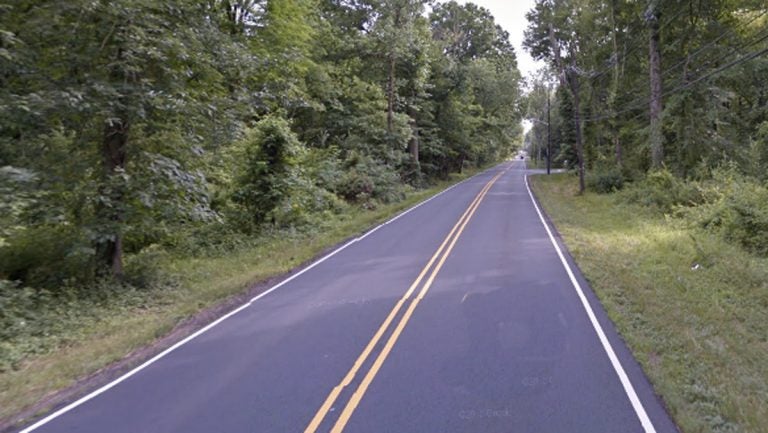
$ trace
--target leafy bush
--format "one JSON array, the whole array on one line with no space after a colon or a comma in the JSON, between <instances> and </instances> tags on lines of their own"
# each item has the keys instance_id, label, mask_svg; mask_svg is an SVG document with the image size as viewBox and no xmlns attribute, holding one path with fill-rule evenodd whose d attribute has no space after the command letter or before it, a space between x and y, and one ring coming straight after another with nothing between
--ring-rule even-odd
<instances>
[{"instance_id":1,"label":"leafy bush","mask_svg":"<svg viewBox=\"0 0 768 433\"><path fill-rule=\"evenodd\" d=\"M399 177L391 168L368 157L353 152L345 162L346 169L336 186L336 192L347 201L362 204L367 207L375 207L376 202L389 203L400 200L404 197L405 191L404 186L401 182Z\"/></svg>"},{"instance_id":2,"label":"leafy bush","mask_svg":"<svg viewBox=\"0 0 768 433\"><path fill-rule=\"evenodd\" d=\"M284 227L288 226L295 227L302 226L314 222L320 222L324 219L343 210L346 204L333 193L314 184L315 183L302 173L290 177L287 186L289 192L276 208L269 214L277 226Z\"/></svg>"},{"instance_id":3,"label":"leafy bush","mask_svg":"<svg viewBox=\"0 0 768 433\"><path fill-rule=\"evenodd\" d=\"M22 287L19 283L0 279L0 372L13 368L30 349L20 346L20 340L27 340L36 333L39 327L45 328L48 323L47 316L40 311L40 304L45 302L46 292L42 292L26 287Z\"/></svg>"},{"instance_id":4,"label":"leafy bush","mask_svg":"<svg viewBox=\"0 0 768 433\"><path fill-rule=\"evenodd\" d=\"M26 210L34 204L39 194L33 191L33 187L38 176L32 171L24 168L5 166L0 168L0 245L2 245L4 238L10 235L15 231L23 227L23 223L22 216Z\"/></svg>"},{"instance_id":5,"label":"leafy bush","mask_svg":"<svg viewBox=\"0 0 768 433\"><path fill-rule=\"evenodd\" d=\"M211 257L226 254L241 248L246 248L254 245L256 237L243 233L242 228L237 226L237 215L233 213L227 216L227 222L218 222L191 226L176 231L174 235L166 239L162 245L177 255L196 257Z\"/></svg>"},{"instance_id":6,"label":"leafy bush","mask_svg":"<svg viewBox=\"0 0 768 433\"><path fill-rule=\"evenodd\" d=\"M264 222L272 210L276 208L288 194L287 183L302 147L297 137L291 130L287 121L283 118L270 116L265 118L258 123L255 128L247 132L243 142L245 149L245 162L242 171L235 181L236 186L232 199L246 208L253 223L258 224Z\"/></svg>"},{"instance_id":7,"label":"leafy bush","mask_svg":"<svg viewBox=\"0 0 768 433\"><path fill-rule=\"evenodd\" d=\"M671 213L676 207L694 205L701 202L701 195L696 185L684 181L676 177L667 170L659 170L651 172L642 180L625 189L622 196L625 201L655 208L664 213Z\"/></svg>"},{"instance_id":8,"label":"leafy bush","mask_svg":"<svg viewBox=\"0 0 768 433\"><path fill-rule=\"evenodd\" d=\"M6 240L6 244L0 247L0 276L14 280L20 280L35 287L56 288L64 281L76 281L85 282L92 281L95 276L95 252L82 232L66 225L46 225L31 227L18 231Z\"/></svg>"},{"instance_id":9,"label":"leafy bush","mask_svg":"<svg viewBox=\"0 0 768 433\"><path fill-rule=\"evenodd\" d=\"M729 241L737 243L748 251L768 257L768 188L760 183L755 179L742 175L734 167L714 170L712 179L700 185L700 190L705 202L694 208L681 210L681 215L694 224L706 229L719 232Z\"/></svg>"},{"instance_id":10,"label":"leafy bush","mask_svg":"<svg viewBox=\"0 0 768 433\"><path fill-rule=\"evenodd\" d=\"M141 250L139 253L128 255L125 261L125 275L122 282L138 289L147 289L157 287L167 287L174 284L167 272L163 271L163 264L169 260L169 254L159 244L153 244Z\"/></svg>"},{"instance_id":11,"label":"leafy bush","mask_svg":"<svg viewBox=\"0 0 768 433\"><path fill-rule=\"evenodd\" d=\"M601 194L611 193L622 189L623 185L623 176L620 170L613 168L612 169L598 170L587 173L586 180L587 186L589 189Z\"/></svg>"}]
</instances>

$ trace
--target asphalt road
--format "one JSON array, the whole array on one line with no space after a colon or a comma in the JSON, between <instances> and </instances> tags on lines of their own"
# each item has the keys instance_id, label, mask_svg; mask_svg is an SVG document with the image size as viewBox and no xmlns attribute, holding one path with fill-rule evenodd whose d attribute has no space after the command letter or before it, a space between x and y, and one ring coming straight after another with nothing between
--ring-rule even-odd
<instances>
[{"instance_id":1,"label":"asphalt road","mask_svg":"<svg viewBox=\"0 0 768 433\"><path fill-rule=\"evenodd\" d=\"M527 189L522 161L506 163L470 179L358 239L286 283L249 304L130 375L28 427L25 431L48 432L150 433L155 432L351 432L588 433L675 432L675 428L641 370L617 334L587 284L555 236L551 238Z\"/></svg>"}]
</instances>

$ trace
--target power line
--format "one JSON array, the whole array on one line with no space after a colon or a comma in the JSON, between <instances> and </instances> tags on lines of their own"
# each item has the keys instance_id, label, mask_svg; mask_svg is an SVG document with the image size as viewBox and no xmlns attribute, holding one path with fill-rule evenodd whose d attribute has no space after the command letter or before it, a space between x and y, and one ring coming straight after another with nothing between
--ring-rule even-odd
<instances>
[{"instance_id":1,"label":"power line","mask_svg":"<svg viewBox=\"0 0 768 433\"><path fill-rule=\"evenodd\" d=\"M698 67L696 72L700 71L707 65L718 62L733 55L739 51L752 46L768 39L768 30L764 30L758 34L754 40L738 47L732 47L731 51ZM651 102L647 95L644 100L635 99L635 102L629 102L627 107L614 113L598 116L593 116L584 121L596 121L613 118L621 114L624 114L642 108L647 104ZM701 77L689 82L685 82L683 78L677 82L683 84L678 86L669 91L662 92L662 97L672 94L689 87L694 83L701 81ZM749 61L754 57L758 57L761 53L753 57L750 57L753 53L747 56ZM711 76L711 74L705 74L705 78ZM739 58L735 64L741 63ZM730 62L726 66L734 64L734 62ZM716 71L721 71L719 67Z\"/></svg>"},{"instance_id":2,"label":"power line","mask_svg":"<svg viewBox=\"0 0 768 433\"><path fill-rule=\"evenodd\" d=\"M592 83L596 80L610 71L615 65L620 62L618 54L615 59L611 56L606 67L599 72L591 74L590 83ZM634 51L645 43L645 39L640 38L633 44L632 44L630 49L625 51L621 59L622 61L627 59ZM659 26L659 33L676 19L686 11L682 8L674 15ZM639 27L643 27L642 22Z\"/></svg>"},{"instance_id":3,"label":"power line","mask_svg":"<svg viewBox=\"0 0 768 433\"><path fill-rule=\"evenodd\" d=\"M737 29L747 26L759 19L766 14L768 10L765 10L747 22L721 33L712 41L697 49L694 53L689 55L684 59L667 69L662 74L662 79L670 74L670 72L679 66L707 49L712 47L719 41L730 34L734 34ZM697 71L708 65L715 63L715 64L728 57L729 57L735 53L731 51L713 60L710 60L696 68ZM740 47L735 47L734 50L742 50L761 41L763 39L759 39ZM643 90L642 94L647 94ZM760 34L758 31L758 38Z\"/></svg>"},{"instance_id":4,"label":"power line","mask_svg":"<svg viewBox=\"0 0 768 433\"><path fill-rule=\"evenodd\" d=\"M714 46L718 42L727 36L735 34L736 30L750 25L768 13L768 8L747 22L723 32L710 42L702 46L672 66L666 69L661 75L665 75L696 56L702 52Z\"/></svg>"},{"instance_id":5,"label":"power line","mask_svg":"<svg viewBox=\"0 0 768 433\"><path fill-rule=\"evenodd\" d=\"M671 95L686 89L704 80L727 70L740 64L756 58L764 54L768 53L768 48L762 49L741 57L718 68L693 80L685 83L670 90L663 92L661 96L663 97ZM583 122L593 122L613 118L619 115L642 108L646 104L650 103L650 99L643 101L643 104L638 105L606 115L600 116L594 116L590 118L584 118ZM768 39L768 35L760 39L763 40ZM754 42L749 45L755 44Z\"/></svg>"},{"instance_id":6,"label":"power line","mask_svg":"<svg viewBox=\"0 0 768 433\"><path fill-rule=\"evenodd\" d=\"M715 44L727 36L735 34L736 30L746 27L753 23L768 13L768 9L766 9L748 21L733 28L728 29L720 34L711 41L700 47L695 51L662 72L662 77L666 77L670 75L670 73L681 65L692 59L706 50L714 48ZM730 52L715 60L711 60L700 66L696 69L700 70L705 66L716 63L734 53ZM665 25L671 24L672 19L676 19L685 9L681 9L680 13L676 14L673 18L665 23ZM602 73L592 77L590 81L593 82L607 71L602 72ZM755 41L755 42L741 47L742 50L744 48L760 41Z\"/></svg>"}]
</instances>

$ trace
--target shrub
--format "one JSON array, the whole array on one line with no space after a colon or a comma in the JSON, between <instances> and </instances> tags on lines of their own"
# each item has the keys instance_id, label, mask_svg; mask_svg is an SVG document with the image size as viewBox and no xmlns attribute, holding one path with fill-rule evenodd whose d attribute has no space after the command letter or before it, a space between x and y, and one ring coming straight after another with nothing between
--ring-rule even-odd
<instances>
[{"instance_id":1,"label":"shrub","mask_svg":"<svg viewBox=\"0 0 768 433\"><path fill-rule=\"evenodd\" d=\"M666 170L657 170L650 173L642 180L625 189L622 197L625 201L655 208L664 213L670 213L678 207L683 206L691 206L701 202L702 198L699 190L695 184L686 182L676 177L670 172Z\"/></svg>"},{"instance_id":2,"label":"shrub","mask_svg":"<svg viewBox=\"0 0 768 433\"><path fill-rule=\"evenodd\" d=\"M267 117L259 122L254 129L247 132L242 144L245 148L245 162L242 171L236 179L233 201L242 205L247 209L254 223L259 224L265 220L271 211L277 207L287 194L287 183L302 147L297 137L291 130L287 120L277 117Z\"/></svg>"},{"instance_id":3,"label":"shrub","mask_svg":"<svg viewBox=\"0 0 768 433\"><path fill-rule=\"evenodd\" d=\"M768 257L768 189L754 178L750 178L739 173L736 169L731 167L714 171L712 179L704 183L700 187L704 202L697 207L683 210L680 214L690 222L703 228L719 232L728 240L738 244L748 251Z\"/></svg>"},{"instance_id":4,"label":"shrub","mask_svg":"<svg viewBox=\"0 0 768 433\"><path fill-rule=\"evenodd\" d=\"M55 288L65 281L76 281L85 282L92 281L95 276L95 252L82 232L68 225L43 225L20 230L6 240L6 244L0 247L0 277L23 281L26 284L38 287Z\"/></svg>"},{"instance_id":5,"label":"shrub","mask_svg":"<svg viewBox=\"0 0 768 433\"><path fill-rule=\"evenodd\" d=\"M128 255L125 261L125 270L124 283L129 285L138 289L146 289L158 286L166 287L172 284L170 277L167 273L162 270L163 264L169 259L169 254L156 243L142 249L139 253Z\"/></svg>"},{"instance_id":6,"label":"shrub","mask_svg":"<svg viewBox=\"0 0 768 433\"><path fill-rule=\"evenodd\" d=\"M355 203L360 203L367 207L375 207L376 202L387 203L395 202L404 198L405 188L396 172L386 165L379 163L370 157L352 153L345 163L346 170L338 182L335 189L337 193L346 200Z\"/></svg>"},{"instance_id":7,"label":"shrub","mask_svg":"<svg viewBox=\"0 0 768 433\"><path fill-rule=\"evenodd\" d=\"M43 289L30 287L19 282L0 279L0 373L9 370L17 368L23 361L31 356L46 353L74 341L82 341L83 337L82 331L102 320L107 315L117 310L134 308L146 305L150 292L137 290L132 286L111 280L100 280L84 285L70 286L64 285L55 292Z\"/></svg>"},{"instance_id":8,"label":"shrub","mask_svg":"<svg viewBox=\"0 0 768 433\"><path fill-rule=\"evenodd\" d=\"M599 170L587 173L586 179L587 187L591 190L600 194L604 194L614 192L622 189L623 185L623 177L621 171L615 168L610 168L612 169Z\"/></svg>"},{"instance_id":9,"label":"shrub","mask_svg":"<svg viewBox=\"0 0 768 433\"><path fill-rule=\"evenodd\" d=\"M226 216L225 222L214 222L206 224L191 226L179 229L171 236L164 240L163 246L168 248L174 254L179 254L183 256L202 257L220 256L242 248L253 246L256 238L243 232L242 227L237 225L242 223L249 224L249 222L238 219L239 214L232 211Z\"/></svg>"},{"instance_id":10,"label":"shrub","mask_svg":"<svg viewBox=\"0 0 768 433\"><path fill-rule=\"evenodd\" d=\"M302 173L298 173L291 177L287 185L287 194L277 207L270 213L275 225L284 227L288 226L295 227L303 226L314 222L318 223L332 215L341 212L346 204L335 194L318 186L310 179Z\"/></svg>"}]
</instances>

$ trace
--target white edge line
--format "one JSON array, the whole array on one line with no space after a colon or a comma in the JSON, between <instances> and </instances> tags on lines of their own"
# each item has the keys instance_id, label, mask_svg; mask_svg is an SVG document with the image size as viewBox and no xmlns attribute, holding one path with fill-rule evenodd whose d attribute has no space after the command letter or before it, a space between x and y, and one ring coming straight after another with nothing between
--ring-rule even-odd
<instances>
[{"instance_id":1,"label":"white edge line","mask_svg":"<svg viewBox=\"0 0 768 433\"><path fill-rule=\"evenodd\" d=\"M530 198L541 221L545 228L550 240L556 251L558 256L568 275L572 284L578 295L584 308L615 371L646 433L656 433L655 427L648 416L642 403L637 395L635 390L595 315L593 310L587 299L581 286L577 280L570 266L567 262L546 221L531 191L528 181L528 176L526 173L525 178L525 184Z\"/></svg>"},{"instance_id":2,"label":"white edge line","mask_svg":"<svg viewBox=\"0 0 768 433\"><path fill-rule=\"evenodd\" d=\"M349 241L306 267L300 271L282 281L243 304L181 340L118 378L81 398L59 409L18 432L21 433L29 433L105 392L138 373L183 345L209 330L223 321L248 307L254 302L265 296L286 284L335 255L349 246L365 238L382 227L393 222L414 210L458 186L497 167L497 165L454 184L422 201L369 230L360 236Z\"/></svg>"}]
</instances>

